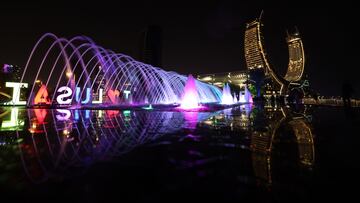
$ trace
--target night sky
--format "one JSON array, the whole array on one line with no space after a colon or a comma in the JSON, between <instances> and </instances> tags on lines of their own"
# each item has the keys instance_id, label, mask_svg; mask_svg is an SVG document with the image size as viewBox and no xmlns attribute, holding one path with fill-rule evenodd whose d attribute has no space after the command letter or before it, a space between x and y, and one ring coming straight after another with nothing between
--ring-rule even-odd
<instances>
[{"instance_id":1,"label":"night sky","mask_svg":"<svg viewBox=\"0 0 360 203\"><path fill-rule=\"evenodd\" d=\"M214 73L219 72L242 70L246 69L243 49L244 33L246 23L257 17L264 8L263 21L265 25L264 30L265 43L270 61L274 68L284 75L287 67L288 57L286 41L286 29L290 30L297 26L303 39L306 56L306 70L312 87L323 95L341 95L341 87L344 82L352 83L356 96L360 97L360 85L357 72L359 66L355 59L359 58L355 50L355 31L354 31L356 8L353 4L335 5L304 5L300 8L287 4L274 4L252 1L253 3L227 0L215 1L210 0L201 4L194 1L171 1L167 3L150 1L130 1L134 3L111 2L103 1L82 3L49 1L45 4L36 3L28 4L14 2L1 5L0 18L0 64L6 63L24 66L31 49L39 37L46 32L51 32L59 36L69 38L79 35L85 35L91 38L99 45L117 52L127 54L135 58L138 57L141 32L149 25L160 25L163 30L163 69L175 71L184 74Z\"/></svg>"}]
</instances>

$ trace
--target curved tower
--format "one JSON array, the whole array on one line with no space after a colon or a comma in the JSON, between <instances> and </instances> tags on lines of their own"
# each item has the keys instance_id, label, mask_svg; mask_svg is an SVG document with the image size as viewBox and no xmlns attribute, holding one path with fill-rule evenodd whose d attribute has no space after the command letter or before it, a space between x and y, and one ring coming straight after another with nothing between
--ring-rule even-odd
<instances>
[{"instance_id":1,"label":"curved tower","mask_svg":"<svg viewBox=\"0 0 360 203\"><path fill-rule=\"evenodd\" d=\"M263 69L265 76L270 76L276 83L279 87L280 93L282 93L284 88L284 83L281 78L277 76L275 72L271 68L267 59L267 55L264 47L263 38L262 34L261 29L263 25L261 22L261 14L259 19L254 20L246 25L245 38L244 44L245 46L245 57L247 68L250 70Z\"/></svg>"},{"instance_id":2,"label":"curved tower","mask_svg":"<svg viewBox=\"0 0 360 203\"><path fill-rule=\"evenodd\" d=\"M295 82L300 81L303 75L305 62L305 57L303 45L299 32L296 29L296 32L292 34L287 34L287 41L289 53L289 60L287 72L284 78L286 80L290 82Z\"/></svg>"}]
</instances>

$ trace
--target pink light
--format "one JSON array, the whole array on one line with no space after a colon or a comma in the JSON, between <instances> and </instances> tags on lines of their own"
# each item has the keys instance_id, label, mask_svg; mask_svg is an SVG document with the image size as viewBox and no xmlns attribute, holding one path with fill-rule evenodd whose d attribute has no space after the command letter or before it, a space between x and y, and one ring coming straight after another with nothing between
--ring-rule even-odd
<instances>
[{"instance_id":1,"label":"pink light","mask_svg":"<svg viewBox=\"0 0 360 203\"><path fill-rule=\"evenodd\" d=\"M187 80L186 84L184 88L184 93L181 101L181 105L180 108L183 109L196 109L201 108L201 105L199 105L199 98L198 93L196 87L195 80L191 74L190 74Z\"/></svg>"},{"instance_id":2,"label":"pink light","mask_svg":"<svg viewBox=\"0 0 360 203\"><path fill-rule=\"evenodd\" d=\"M185 128L190 129L196 129L196 128L198 121L198 112L183 112L184 117L186 124Z\"/></svg>"},{"instance_id":3,"label":"pink light","mask_svg":"<svg viewBox=\"0 0 360 203\"><path fill-rule=\"evenodd\" d=\"M120 94L119 90L110 90L112 89L108 90L107 94L110 100L113 104L116 104L119 96Z\"/></svg>"},{"instance_id":4,"label":"pink light","mask_svg":"<svg viewBox=\"0 0 360 203\"><path fill-rule=\"evenodd\" d=\"M45 109L34 109L35 115L37 120L37 124L44 124L45 122L44 123L47 114L47 110Z\"/></svg>"}]
</instances>

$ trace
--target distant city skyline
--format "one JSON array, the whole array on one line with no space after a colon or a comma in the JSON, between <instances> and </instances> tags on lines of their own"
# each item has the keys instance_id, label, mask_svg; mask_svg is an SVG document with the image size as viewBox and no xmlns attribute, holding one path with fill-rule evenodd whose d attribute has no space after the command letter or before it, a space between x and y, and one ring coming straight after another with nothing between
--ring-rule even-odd
<instances>
[{"instance_id":1,"label":"distant city skyline","mask_svg":"<svg viewBox=\"0 0 360 203\"><path fill-rule=\"evenodd\" d=\"M264 34L266 48L271 64L284 75L287 66L288 58L285 30L297 26L303 39L306 57L305 72L308 76L312 87L324 95L341 95L341 87L344 82L352 83L358 97L360 93L360 84L356 76L357 68L351 59L355 57L354 46L346 40L353 38L352 21L354 14L351 10L351 5L337 8L301 8L294 5L284 5L280 6L262 2L251 3L226 0L224 1L212 1L202 4L189 4L185 1L176 3L139 2L124 4L121 8L109 6L109 4L60 4L56 7L49 3L44 4L30 3L21 4L11 3L2 6L2 11L0 15L0 23L2 27L0 34L0 63L12 64L20 66L24 66L34 44L41 35L47 32L51 32L59 36L71 37L79 35L85 35L91 38L100 46L137 58L139 45L138 39L145 28L150 25L158 25L163 29L162 68L169 71L174 71L184 74L199 74L246 70L244 51L244 31L247 22L257 17L263 8Z\"/></svg>"}]
</instances>

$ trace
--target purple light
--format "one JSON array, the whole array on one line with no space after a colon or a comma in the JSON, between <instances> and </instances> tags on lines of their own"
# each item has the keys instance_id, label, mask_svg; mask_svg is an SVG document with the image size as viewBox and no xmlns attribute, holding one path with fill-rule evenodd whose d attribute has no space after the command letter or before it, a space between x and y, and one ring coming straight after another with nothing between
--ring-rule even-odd
<instances>
[{"instance_id":1,"label":"purple light","mask_svg":"<svg viewBox=\"0 0 360 203\"><path fill-rule=\"evenodd\" d=\"M63 98L70 101L69 105L81 107L83 105L94 105L93 100L99 98L99 91L101 88L104 92L104 98L97 105L105 106L143 104L166 104L168 105L181 103L182 109L187 109L200 108L199 103L209 103L220 102L221 98L221 90L215 86L198 81L186 77L175 72L162 70L161 68L152 66L135 60L128 56L105 49L97 45L89 37L75 37L69 40L65 38L60 38L53 34L47 33L40 38L33 48L28 59L19 83L25 82L31 84L33 84L40 79L47 88L55 90L53 95L49 95L50 101L58 101L57 97L63 93L56 91L62 87L69 87L73 93ZM34 98L34 85L30 90L29 98ZM78 86L81 91L75 91ZM29 99L27 105L32 105ZM89 88L91 94L88 96ZM43 60L37 60L38 57ZM55 54L54 57L49 57Z\"/></svg>"},{"instance_id":2,"label":"purple light","mask_svg":"<svg viewBox=\"0 0 360 203\"><path fill-rule=\"evenodd\" d=\"M202 107L203 106L199 105L199 98L198 93L196 87L195 80L192 75L189 75L185 86L180 108L183 109L197 109Z\"/></svg>"},{"instance_id":3,"label":"purple light","mask_svg":"<svg viewBox=\"0 0 360 203\"><path fill-rule=\"evenodd\" d=\"M245 87L245 102L248 103L253 103L253 99L251 95L251 94L246 86Z\"/></svg>"}]
</instances>

